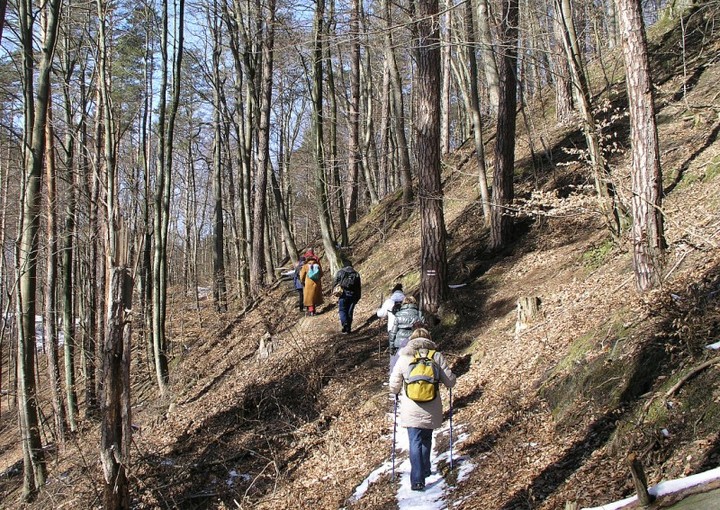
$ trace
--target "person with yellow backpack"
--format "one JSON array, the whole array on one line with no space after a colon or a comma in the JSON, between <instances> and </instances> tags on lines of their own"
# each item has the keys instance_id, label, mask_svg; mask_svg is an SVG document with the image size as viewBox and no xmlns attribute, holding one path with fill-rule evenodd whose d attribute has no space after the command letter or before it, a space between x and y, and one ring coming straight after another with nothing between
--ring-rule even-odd
<instances>
[{"instance_id":1,"label":"person with yellow backpack","mask_svg":"<svg viewBox=\"0 0 720 510\"><path fill-rule=\"evenodd\" d=\"M425 478L430 476L431 468L430 455L432 448L432 440L433 430L442 426L443 409L439 391L439 383L451 389L456 383L456 378L444 357L430 337L430 333L424 328L419 328L412 332L409 342L399 352L399 357L393 368L389 382L389 389L396 399L400 396L400 426L407 428L409 443L409 455L411 466L410 480L412 490L421 491L425 489Z\"/></svg>"}]
</instances>

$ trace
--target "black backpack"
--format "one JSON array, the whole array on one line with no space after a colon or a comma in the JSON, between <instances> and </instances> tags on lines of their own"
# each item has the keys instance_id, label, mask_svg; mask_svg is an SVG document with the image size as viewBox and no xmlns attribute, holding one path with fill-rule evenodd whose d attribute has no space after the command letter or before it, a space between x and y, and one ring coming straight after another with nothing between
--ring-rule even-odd
<instances>
[{"instance_id":1,"label":"black backpack","mask_svg":"<svg viewBox=\"0 0 720 510\"><path fill-rule=\"evenodd\" d=\"M402 305L402 302L394 302L392 309L389 311L393 314L397 314L397 312L401 309Z\"/></svg>"},{"instance_id":2,"label":"black backpack","mask_svg":"<svg viewBox=\"0 0 720 510\"><path fill-rule=\"evenodd\" d=\"M353 291L357 290L356 287L359 280L359 275L356 271L351 269L352 270L346 270L344 271L340 281L340 287L345 290Z\"/></svg>"}]
</instances>

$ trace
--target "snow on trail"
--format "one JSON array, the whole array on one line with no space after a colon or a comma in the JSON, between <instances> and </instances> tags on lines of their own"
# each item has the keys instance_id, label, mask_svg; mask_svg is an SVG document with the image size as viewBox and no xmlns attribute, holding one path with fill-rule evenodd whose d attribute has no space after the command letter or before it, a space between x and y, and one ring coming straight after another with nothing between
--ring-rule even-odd
<instances>
[{"instance_id":1,"label":"snow on trail","mask_svg":"<svg viewBox=\"0 0 720 510\"><path fill-rule=\"evenodd\" d=\"M427 478L425 491L412 491L410 480L410 461L407 455L408 447L408 438L406 429L398 425L396 431L395 458L395 486L397 490L396 498L399 510L441 510L449 508L445 501L447 495L452 491L453 487L448 485L445 479L438 471L438 464L447 465L449 461L450 451L437 453L437 435L449 435L449 427L446 422L443 427L434 431L433 438L433 451L431 455L431 476ZM456 455L457 446L467 439L467 434L457 433L463 429L462 425L453 427L453 462L454 470L457 474L457 482L462 482L475 467L468 459ZM372 472L356 489L349 501L351 505L361 499L371 485L383 475L391 475L393 470L391 457ZM392 424L393 418L392 413L388 413L388 419ZM392 434L388 438L388 444L392 443Z\"/></svg>"},{"instance_id":2,"label":"snow on trail","mask_svg":"<svg viewBox=\"0 0 720 510\"><path fill-rule=\"evenodd\" d=\"M654 486L648 487L648 491L652 496L661 497L686 489L715 480L720 479L720 468L716 468L711 470L693 475L684 478L661 482ZM618 510L626 507L632 503L635 503L638 499L637 495L625 499L597 507L589 508L584 508L581 510Z\"/></svg>"}]
</instances>

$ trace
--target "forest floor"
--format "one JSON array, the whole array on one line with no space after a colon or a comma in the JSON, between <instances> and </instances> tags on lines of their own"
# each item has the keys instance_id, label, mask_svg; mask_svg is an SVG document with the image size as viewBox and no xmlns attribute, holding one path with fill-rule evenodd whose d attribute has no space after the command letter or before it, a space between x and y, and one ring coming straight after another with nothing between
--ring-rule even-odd
<instances>
[{"instance_id":1,"label":"forest floor","mask_svg":"<svg viewBox=\"0 0 720 510\"><path fill-rule=\"evenodd\" d=\"M171 396L159 399L145 353L138 339L133 367L133 447L130 471L133 508L355 509L458 508L469 510L562 509L568 501L590 508L634 494L624 456L633 451L643 460L649 484L708 470L720 463L720 374L717 363L681 380L718 354L704 347L720 339L720 120L718 98L720 40L710 22L718 19L717 12L686 20L686 59L681 63L677 30L654 34L653 60L666 199L664 205L669 250L662 288L645 295L635 293L629 242L613 243L596 210L588 170L565 150L582 144L582 135L537 114L518 134L517 231L515 243L503 253L491 253L475 186L477 170L469 146L463 146L445 161L444 184L450 287L433 335L459 379L453 394L454 470L449 470L449 422L436 437L436 482L446 488L435 502L429 490L413 503L402 489L404 452L396 451L397 480L391 480L392 402L386 388L388 356L385 324L374 313L395 282L402 281L411 294L419 285L420 221L416 211L404 219L398 196L388 198L353 227L350 256L363 278L363 297L356 309L353 333L341 335L336 305L328 294L318 316L306 317L296 309L296 295L289 281L279 280L249 308L217 315L208 299L196 310L193 301L176 293L170 306ZM97 423L86 418L79 433L60 451L48 450L50 476L46 490L28 508L98 508L101 491ZM0 420L0 508L19 508L21 452L15 416L3 398ZM604 74L609 84L599 95L611 99L607 132L618 132L618 150L611 159L620 197L629 198L628 121L611 114L626 101L621 77ZM540 315L525 330L516 331L516 302L521 297L540 298ZM607 56L606 69L622 69L615 56Z\"/></svg>"}]
</instances>

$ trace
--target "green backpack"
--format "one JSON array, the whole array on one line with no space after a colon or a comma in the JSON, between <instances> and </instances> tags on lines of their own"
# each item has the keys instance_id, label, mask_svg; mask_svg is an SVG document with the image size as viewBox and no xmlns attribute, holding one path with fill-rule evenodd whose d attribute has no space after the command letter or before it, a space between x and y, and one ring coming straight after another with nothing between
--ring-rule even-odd
<instances>
[{"instance_id":1,"label":"green backpack","mask_svg":"<svg viewBox=\"0 0 720 510\"><path fill-rule=\"evenodd\" d=\"M434 350L420 349L415 354L413 359L410 363L404 377L404 386L406 395L413 401L422 403L434 400L437 396L439 391L440 369L433 357L436 351Z\"/></svg>"}]
</instances>

